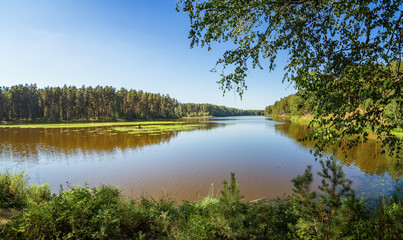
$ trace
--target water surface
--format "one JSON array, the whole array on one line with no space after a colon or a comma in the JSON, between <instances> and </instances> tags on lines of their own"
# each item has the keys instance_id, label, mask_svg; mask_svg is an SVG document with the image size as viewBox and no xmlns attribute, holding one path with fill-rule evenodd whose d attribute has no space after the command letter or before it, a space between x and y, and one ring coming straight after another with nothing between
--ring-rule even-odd
<instances>
[{"instance_id":1,"label":"water surface","mask_svg":"<svg viewBox=\"0 0 403 240\"><path fill-rule=\"evenodd\" d=\"M65 186L67 181L70 185L83 184L94 186L109 184L117 186L128 196L136 196L147 194L157 198L163 194L181 200L197 201L208 195L217 195L222 189L222 179L228 179L231 172L235 172L238 184L246 200L275 197L291 193L292 186L291 179L302 173L308 164L312 165L315 172L320 170L320 165L309 152L311 144L296 141L307 133L306 127L298 124L276 122L264 117L234 117L230 118L216 118L206 121L206 126L193 131L139 136L118 132L109 131L105 128L57 129L0 129L0 167L14 172L23 170L30 178L30 183L49 183L52 187L53 191L57 192L61 184ZM374 142L369 142L349 151L345 164L346 175L354 181L354 187L358 188L369 183L392 182L403 175L402 167L394 165L387 156L378 154L379 148Z\"/></svg>"}]
</instances>

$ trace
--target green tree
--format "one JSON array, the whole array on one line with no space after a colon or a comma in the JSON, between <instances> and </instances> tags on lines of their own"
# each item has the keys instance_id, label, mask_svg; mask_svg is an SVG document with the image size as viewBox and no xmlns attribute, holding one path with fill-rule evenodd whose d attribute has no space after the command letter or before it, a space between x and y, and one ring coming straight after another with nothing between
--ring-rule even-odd
<instances>
[{"instance_id":1,"label":"green tree","mask_svg":"<svg viewBox=\"0 0 403 240\"><path fill-rule=\"evenodd\" d=\"M39 111L39 96L36 85L30 85L29 88L28 99L29 117L30 117L32 121L36 121L37 117L38 119Z\"/></svg>"},{"instance_id":2,"label":"green tree","mask_svg":"<svg viewBox=\"0 0 403 240\"><path fill-rule=\"evenodd\" d=\"M394 99L391 103L386 106L385 111L385 116L388 121L393 123L397 125L399 128L403 129L403 102L402 100L403 98L399 99Z\"/></svg>"},{"instance_id":3,"label":"green tree","mask_svg":"<svg viewBox=\"0 0 403 240\"><path fill-rule=\"evenodd\" d=\"M209 115L218 116L245 115L257 115L262 111L242 110L207 104L180 104L176 99L172 98L168 95L155 94L141 91L121 89L117 91L111 86L82 87L78 89L74 86L52 87L46 87L39 90L35 84L27 85L20 85L22 84L9 87L0 87L0 121L8 120L17 121L64 121L89 120L114 120L121 118L128 120L138 119L175 118L183 116L205 116Z\"/></svg>"},{"instance_id":4,"label":"green tree","mask_svg":"<svg viewBox=\"0 0 403 240\"><path fill-rule=\"evenodd\" d=\"M290 0L279 1L237 0L180 0L177 6L177 11L183 11L189 15L191 24L189 35L191 47L197 46L206 47L210 50L215 42L230 42L234 48L226 51L216 64L223 67L219 82L224 92L236 87L241 96L246 88L245 80L250 66L261 68L266 65L268 70L274 70L276 66L276 59L279 54L288 54L288 62L285 67L286 73L283 80L292 82L296 88L304 93L303 98L311 98L317 107L313 114L315 118L316 136L322 138L320 149L328 144L340 141L346 136L357 135L366 140L365 128L370 127L391 151L400 154L403 141L390 133L397 125L392 122L385 125L382 118L385 107L394 99L402 99L403 72L399 70L401 65L403 32L403 0L377 0L373 1L355 0L344 1L336 0L315 1L311 0L294 1ZM373 105L363 113L358 107L366 99L372 99ZM322 129L338 129L331 134Z\"/></svg>"},{"instance_id":5,"label":"green tree","mask_svg":"<svg viewBox=\"0 0 403 240\"><path fill-rule=\"evenodd\" d=\"M0 121L9 120L10 104L10 99L11 97L8 88L0 88Z\"/></svg>"},{"instance_id":6,"label":"green tree","mask_svg":"<svg viewBox=\"0 0 403 240\"><path fill-rule=\"evenodd\" d=\"M292 180L294 186L293 191L293 203L296 214L300 216L299 221L295 226L297 234L304 239L333 239L336 233L334 220L336 215L343 211L342 206L344 202L348 203L346 199L356 200L354 192L351 189L352 182L346 178L341 166L337 164L336 160L332 156L325 161L321 160L320 163L323 170L317 174L322 178L321 185L317 187L321 190L320 195L312 190L313 178L312 171L312 167L308 166L303 175L299 175Z\"/></svg>"}]
</instances>

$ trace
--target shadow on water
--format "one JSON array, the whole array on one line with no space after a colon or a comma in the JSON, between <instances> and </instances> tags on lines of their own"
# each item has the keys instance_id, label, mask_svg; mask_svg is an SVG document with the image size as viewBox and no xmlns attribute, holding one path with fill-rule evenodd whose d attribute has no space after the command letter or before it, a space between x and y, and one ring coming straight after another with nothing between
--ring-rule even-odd
<instances>
[{"instance_id":1,"label":"shadow on water","mask_svg":"<svg viewBox=\"0 0 403 240\"><path fill-rule=\"evenodd\" d=\"M389 173L393 179L399 179L403 177L403 164L396 164L395 157L385 154L380 153L382 149L379 142L372 140L368 140L368 142L359 144L358 146L348 149L346 142L341 145L347 152L343 152L342 148L338 148L336 155L336 159L344 159L343 164L347 166L353 165L358 167L367 174L372 175L382 176ZM302 148L309 149L313 149L315 143L311 141L298 141L310 133L310 129L305 125L288 121L284 121L280 124L275 125L275 130L282 135L286 136L296 141ZM331 150L326 153L331 155ZM274 120L269 118L266 120Z\"/></svg>"}]
</instances>

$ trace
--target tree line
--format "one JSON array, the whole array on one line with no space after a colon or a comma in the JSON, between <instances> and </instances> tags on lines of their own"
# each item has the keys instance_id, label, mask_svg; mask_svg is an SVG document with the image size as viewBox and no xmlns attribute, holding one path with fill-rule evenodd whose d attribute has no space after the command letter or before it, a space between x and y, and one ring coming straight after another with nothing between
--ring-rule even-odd
<instances>
[{"instance_id":1,"label":"tree line","mask_svg":"<svg viewBox=\"0 0 403 240\"><path fill-rule=\"evenodd\" d=\"M302 116L307 115L312 113L312 106L311 104L307 104L301 97L295 94L292 94L288 96L283 98L282 98L274 103L273 105L266 106L264 113L267 116L278 116L285 115L298 116Z\"/></svg>"},{"instance_id":2,"label":"tree line","mask_svg":"<svg viewBox=\"0 0 403 240\"><path fill-rule=\"evenodd\" d=\"M127 89L123 88L117 90L110 86L83 87L79 88L74 86L52 87L38 88L35 84L25 85L20 84L9 87L0 87L0 121L30 121L34 122L41 121L55 122L62 121L118 120L119 119L131 120L140 119L161 119L185 117L208 116L221 116L258 115L263 115L263 111L243 110L207 104L179 103L176 99L166 95L144 92L140 90Z\"/></svg>"},{"instance_id":3,"label":"tree line","mask_svg":"<svg viewBox=\"0 0 403 240\"><path fill-rule=\"evenodd\" d=\"M283 98L277 101L272 105L266 106L264 113L265 116L282 116L286 115L291 116L295 116L299 117L312 114L318 110L314 100L313 96L309 97L302 97L299 92L298 94L293 94ZM386 105L383 112L382 119L386 120L390 124L397 126L397 128L403 129L403 104L401 104L401 99L397 98L391 100L389 104ZM359 105L359 109L362 114L365 114L369 109L373 108L375 104L372 99L369 98L362 101Z\"/></svg>"},{"instance_id":4,"label":"tree line","mask_svg":"<svg viewBox=\"0 0 403 240\"><path fill-rule=\"evenodd\" d=\"M209 104L182 103L179 103L176 109L178 116L197 117L209 116L220 117L230 116L255 115L263 115L264 111L262 110L245 110L220 106Z\"/></svg>"}]
</instances>

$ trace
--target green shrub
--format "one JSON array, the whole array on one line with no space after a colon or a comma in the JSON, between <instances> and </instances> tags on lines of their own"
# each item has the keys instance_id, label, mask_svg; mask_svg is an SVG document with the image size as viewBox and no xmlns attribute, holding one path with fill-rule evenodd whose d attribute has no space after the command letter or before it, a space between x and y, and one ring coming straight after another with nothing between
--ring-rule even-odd
<instances>
[{"instance_id":1,"label":"green shrub","mask_svg":"<svg viewBox=\"0 0 403 240\"><path fill-rule=\"evenodd\" d=\"M23 207L26 202L26 192L28 184L25 176L23 172L19 173L11 174L7 171L0 175L0 207L6 208L15 207Z\"/></svg>"},{"instance_id":2,"label":"green shrub","mask_svg":"<svg viewBox=\"0 0 403 240\"><path fill-rule=\"evenodd\" d=\"M355 195L351 195L343 201L341 206L336 213L333 223L334 222L332 231L335 239L369 239L374 238L372 232L373 226L370 222L370 213L366 205L366 202L361 199L357 199Z\"/></svg>"},{"instance_id":3,"label":"green shrub","mask_svg":"<svg viewBox=\"0 0 403 240\"><path fill-rule=\"evenodd\" d=\"M383 198L379 199L375 211L373 211L371 219L375 237L381 239L403 239L403 190L402 186L397 186L395 193L389 198Z\"/></svg>"},{"instance_id":4,"label":"green shrub","mask_svg":"<svg viewBox=\"0 0 403 240\"><path fill-rule=\"evenodd\" d=\"M242 235L244 239L292 239L290 225L296 224L297 219L293 211L292 206L288 198L284 199L276 199L268 202L266 201L260 201L255 203L251 203L248 208L246 215L245 224Z\"/></svg>"},{"instance_id":5,"label":"green shrub","mask_svg":"<svg viewBox=\"0 0 403 240\"><path fill-rule=\"evenodd\" d=\"M173 231L175 238L180 239L218 239L217 232L218 224L220 213L220 202L218 198L213 198L207 197L199 203L191 203L186 201L178 207L177 221Z\"/></svg>"},{"instance_id":6,"label":"green shrub","mask_svg":"<svg viewBox=\"0 0 403 240\"><path fill-rule=\"evenodd\" d=\"M115 208L121 195L117 189L112 187L102 186L95 188L81 187L77 186L50 198L47 186L35 187L30 189L31 194L37 193L36 197L31 199L32 204L28 204L18 222L18 227L14 226L10 226L6 231L8 235L14 238L20 237L24 239L55 239L63 237L77 239L99 239L106 238L119 232L119 215Z\"/></svg>"},{"instance_id":7,"label":"green shrub","mask_svg":"<svg viewBox=\"0 0 403 240\"><path fill-rule=\"evenodd\" d=\"M224 189L221 196L214 198L208 197L199 202L185 202L178 204L170 198L155 199L144 196L138 199L123 199L118 189L110 186L103 186L92 188L77 186L53 195L48 185L34 185L27 187L25 177L21 174L11 175L7 173L1 175L1 184L2 196L7 196L6 206L20 206L24 209L5 225L0 226L0 239L206 239L403 239L403 189L397 188L393 196L380 198L375 206L356 197L350 188L350 182L346 179L339 166L334 162L322 162L322 170L319 174L324 180L320 187L321 193L312 192L313 175L309 166L303 175L298 175L294 180L294 195L270 201L243 202L233 173L229 184L224 180Z\"/></svg>"},{"instance_id":8,"label":"green shrub","mask_svg":"<svg viewBox=\"0 0 403 240\"><path fill-rule=\"evenodd\" d=\"M29 204L36 204L49 201L50 200L52 195L51 192L50 186L48 184L44 184L42 185L32 185L27 188L26 195L27 199Z\"/></svg>"},{"instance_id":9,"label":"green shrub","mask_svg":"<svg viewBox=\"0 0 403 240\"><path fill-rule=\"evenodd\" d=\"M124 236L131 236L131 238L140 239L142 238L147 239L167 239L171 234L172 218L176 213L175 202L170 199L162 198L158 200L148 197L143 196L138 200L128 200L122 201L119 205L121 216L120 228Z\"/></svg>"}]
</instances>

